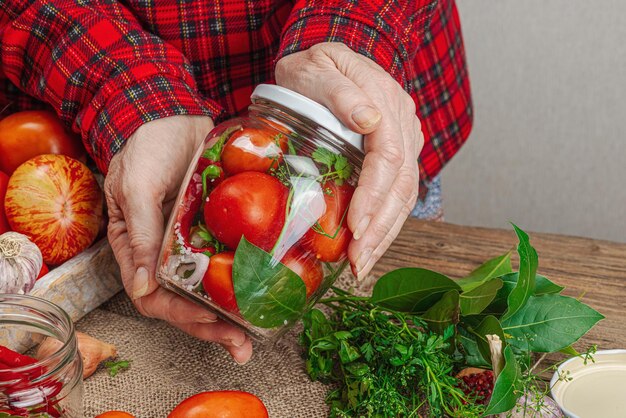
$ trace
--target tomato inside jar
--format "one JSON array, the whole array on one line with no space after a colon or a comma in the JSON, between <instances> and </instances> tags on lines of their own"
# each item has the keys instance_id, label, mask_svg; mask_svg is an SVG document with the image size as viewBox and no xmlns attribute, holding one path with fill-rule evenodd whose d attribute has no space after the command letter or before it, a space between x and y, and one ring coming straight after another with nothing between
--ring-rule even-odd
<instances>
[{"instance_id":1,"label":"tomato inside jar","mask_svg":"<svg viewBox=\"0 0 626 418\"><path fill-rule=\"evenodd\" d=\"M215 127L198 151L183 184L171 216L160 256L158 278L163 286L196 302L217 313L224 319L241 327L250 335L260 341L273 341L281 335L310 309L344 270L347 264L347 250L353 236L347 225L348 213L364 154L362 136L349 130L326 108L292 91L277 86L261 85L254 90L248 116L229 120Z\"/></svg>"}]
</instances>

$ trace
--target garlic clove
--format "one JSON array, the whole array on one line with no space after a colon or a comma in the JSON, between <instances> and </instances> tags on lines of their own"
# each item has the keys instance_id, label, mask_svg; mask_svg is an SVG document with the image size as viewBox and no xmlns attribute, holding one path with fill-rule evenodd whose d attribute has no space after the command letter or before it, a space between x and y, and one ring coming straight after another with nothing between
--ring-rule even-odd
<instances>
[{"instance_id":1,"label":"garlic clove","mask_svg":"<svg viewBox=\"0 0 626 418\"><path fill-rule=\"evenodd\" d=\"M76 334L78 346L78 350L81 356L83 363L83 379L87 378L93 374L101 362L108 359L113 358L117 356L117 351L115 346L99 340L84 333L78 332ZM61 348L62 344L59 340L49 337L47 337L40 345L34 357L39 360L51 356Z\"/></svg>"}]
</instances>

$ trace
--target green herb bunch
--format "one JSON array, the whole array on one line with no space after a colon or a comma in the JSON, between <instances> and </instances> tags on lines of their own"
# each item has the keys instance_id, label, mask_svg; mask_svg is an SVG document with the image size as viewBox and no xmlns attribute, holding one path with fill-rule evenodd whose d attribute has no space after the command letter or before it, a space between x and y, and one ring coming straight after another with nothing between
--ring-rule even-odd
<instances>
[{"instance_id":1,"label":"green herb bunch","mask_svg":"<svg viewBox=\"0 0 626 418\"><path fill-rule=\"evenodd\" d=\"M359 298L335 288L337 296L323 301L332 311L328 318L321 310L313 309L303 318L305 331L301 334L301 342L307 349L307 370L312 379L336 384L336 388L328 394L327 401L331 407L331 417L417 417L418 412L426 410L438 417L443 415L469 417L480 416L485 407L471 403L459 388L452 372L455 367L455 360L447 353L454 343L452 326L442 335L429 331L425 322L415 315L386 311L374 305L365 298Z\"/></svg>"},{"instance_id":2,"label":"green herb bunch","mask_svg":"<svg viewBox=\"0 0 626 418\"><path fill-rule=\"evenodd\" d=\"M512 271L511 251L489 260L463 278L456 280L430 270L418 268L401 268L383 275L377 282L370 297L362 297L334 288L336 296L321 300L331 311L328 317L318 310L313 310L305 317L301 342L305 349L307 370L311 378L336 384L328 397L332 417L364 416L373 417L449 416L469 417L505 413L522 408L527 412L539 410L549 389L543 385L531 362L535 356L559 352L572 356L581 356L571 346L604 316L579 300L559 294L564 289L538 273L538 257L526 233L514 225L518 237L519 271ZM486 406L476 405L458 389L459 382L454 376L459 369L470 366L494 370L495 381L491 398ZM500 351L491 349L489 339L501 341ZM593 347L583 355L586 359L595 351Z\"/></svg>"}]
</instances>

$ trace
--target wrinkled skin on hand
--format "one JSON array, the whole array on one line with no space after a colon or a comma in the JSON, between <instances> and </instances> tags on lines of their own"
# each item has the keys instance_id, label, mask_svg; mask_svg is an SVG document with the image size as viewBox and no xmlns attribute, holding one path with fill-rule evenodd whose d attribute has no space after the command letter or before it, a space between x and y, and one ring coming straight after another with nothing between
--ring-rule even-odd
<instances>
[{"instance_id":1,"label":"wrinkled skin on hand","mask_svg":"<svg viewBox=\"0 0 626 418\"><path fill-rule=\"evenodd\" d=\"M362 280L394 240L414 206L418 195L418 173L417 158L423 146L424 140L414 101L390 75L373 61L351 50L342 43L321 43L306 50L283 57L276 64L276 80L277 84L298 92L326 106L349 128L365 135L365 158L358 184L351 203L347 218L348 226L353 233L353 239L348 248L348 254L354 274Z\"/></svg>"},{"instance_id":2,"label":"wrinkled skin on hand","mask_svg":"<svg viewBox=\"0 0 626 418\"><path fill-rule=\"evenodd\" d=\"M215 314L159 286L156 280L157 260L164 234L165 221L171 210L181 183L197 148L214 125L210 118L194 116L175 116L150 122L140 127L128 140L124 147L111 161L105 183L105 192L109 214L108 237L120 267L124 287L140 313L148 317L161 319L200 339L220 343L238 363L245 363L252 356L252 345L250 339L239 329L218 319Z\"/></svg>"},{"instance_id":3,"label":"wrinkled skin on hand","mask_svg":"<svg viewBox=\"0 0 626 418\"><path fill-rule=\"evenodd\" d=\"M348 214L348 225L354 236L348 250L353 272L363 279L393 241L416 202L418 191L418 176L417 159L424 141L413 100L390 75L374 62L339 43L324 43L284 57L276 63L276 83L298 92L326 106L348 127L365 135L365 158L358 184ZM195 337L222 344L238 363L245 363L252 355L252 342L242 331L218 319L215 314L159 286L155 278L157 260L164 233L165 220L171 209L194 152L214 125L208 117L174 116L150 122L140 127L128 140L125 146L111 161L105 183L105 192L109 214L108 237L120 267L124 286L137 308L143 315L164 320Z\"/></svg>"}]
</instances>

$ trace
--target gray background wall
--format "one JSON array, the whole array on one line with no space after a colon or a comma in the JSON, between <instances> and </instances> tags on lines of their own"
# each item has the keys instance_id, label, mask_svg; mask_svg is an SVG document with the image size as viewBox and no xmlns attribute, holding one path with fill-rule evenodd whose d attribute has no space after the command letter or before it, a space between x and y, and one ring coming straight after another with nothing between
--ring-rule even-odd
<instances>
[{"instance_id":1,"label":"gray background wall","mask_svg":"<svg viewBox=\"0 0 626 418\"><path fill-rule=\"evenodd\" d=\"M626 90L626 0L458 0L465 38L475 106L475 126L469 141L445 170L442 176L446 221L471 225L505 227L510 219L528 230L571 234L626 242Z\"/></svg>"}]
</instances>

